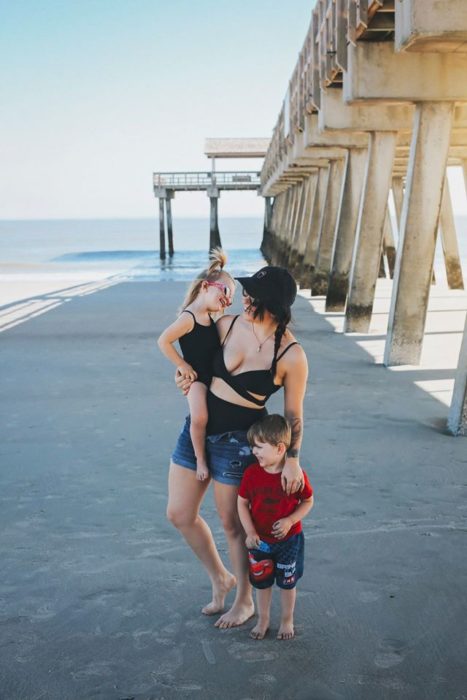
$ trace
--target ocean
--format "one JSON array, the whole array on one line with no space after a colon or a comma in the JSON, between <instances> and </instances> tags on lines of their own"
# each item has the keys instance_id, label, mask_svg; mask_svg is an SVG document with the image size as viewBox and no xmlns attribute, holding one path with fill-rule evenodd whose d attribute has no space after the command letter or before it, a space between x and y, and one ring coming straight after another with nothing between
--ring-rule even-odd
<instances>
[{"instance_id":1,"label":"ocean","mask_svg":"<svg viewBox=\"0 0 467 700\"><path fill-rule=\"evenodd\" d=\"M159 236L158 219L43 220L0 221L0 277L5 281L69 279L96 279L124 273L128 279L135 281L192 280L208 263L209 220L198 218L174 219L174 256L163 261L159 259ZM219 224L222 243L229 256L228 270L234 275L249 274L265 264L259 249L261 243L263 224L262 218L221 218ZM456 217L460 253L465 275L467 274L467 216ZM435 266L440 282L445 278L441 245L438 237Z\"/></svg>"},{"instance_id":2,"label":"ocean","mask_svg":"<svg viewBox=\"0 0 467 700\"><path fill-rule=\"evenodd\" d=\"M68 277L99 278L124 272L133 281L191 280L208 264L209 230L209 219L174 219L174 256L163 261L159 260L159 227L157 219L94 220L0 221L0 256L1 272L15 278L23 276L44 279L58 276L62 279ZM231 273L237 275L253 272L265 264L259 249L261 243L263 223L262 218L224 218L219 222L222 244L229 257L228 268Z\"/></svg>"}]
</instances>

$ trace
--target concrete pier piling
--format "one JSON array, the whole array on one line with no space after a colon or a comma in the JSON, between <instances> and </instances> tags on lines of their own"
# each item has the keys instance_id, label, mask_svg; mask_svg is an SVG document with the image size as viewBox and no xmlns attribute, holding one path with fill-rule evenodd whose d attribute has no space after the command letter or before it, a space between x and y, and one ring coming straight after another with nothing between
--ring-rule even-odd
<instances>
[{"instance_id":1,"label":"concrete pier piling","mask_svg":"<svg viewBox=\"0 0 467 700\"><path fill-rule=\"evenodd\" d=\"M167 231L168 245L169 256L172 257L174 254L173 231L172 216L171 204L171 200L174 196L174 192L169 190L168 190L165 198L166 208Z\"/></svg>"},{"instance_id":2,"label":"concrete pier piling","mask_svg":"<svg viewBox=\"0 0 467 700\"><path fill-rule=\"evenodd\" d=\"M164 199L163 197L159 197L159 254L161 260L165 260L166 256L165 226Z\"/></svg>"},{"instance_id":3,"label":"concrete pier piling","mask_svg":"<svg viewBox=\"0 0 467 700\"><path fill-rule=\"evenodd\" d=\"M358 222L346 312L345 332L368 332L372 313L374 295L379 269L387 207L396 143L396 134L392 132L373 132L370 137L366 171Z\"/></svg>"},{"instance_id":4,"label":"concrete pier piling","mask_svg":"<svg viewBox=\"0 0 467 700\"><path fill-rule=\"evenodd\" d=\"M435 279L433 265L436 235L439 225L449 288L462 289L463 278L447 181L447 167L462 165L467 189L467 46L467 15L462 0L441 3L436 0L406 0L396 3L384 0L317 0L308 29L262 167L260 195L275 198L281 215L276 217L267 257L277 264L287 264L299 284L315 294L326 294L326 311L345 311L344 332L369 333L377 274L393 279L384 364L418 363L423 341L428 298ZM388 210L388 197L392 188L398 232L397 251ZM345 163L338 208L336 202L338 159Z\"/></svg>"},{"instance_id":5,"label":"concrete pier piling","mask_svg":"<svg viewBox=\"0 0 467 700\"><path fill-rule=\"evenodd\" d=\"M348 292L350 273L358 216L368 154L367 149L357 149L351 148L349 152L346 164L344 187L340 213L338 219L333 257L326 300L326 311L344 311Z\"/></svg>"},{"instance_id":6,"label":"concrete pier piling","mask_svg":"<svg viewBox=\"0 0 467 700\"><path fill-rule=\"evenodd\" d=\"M421 353L430 285L432 278L436 236L447 162L453 114L453 104L427 102L417 105L415 118L401 221L400 234L384 358L385 365L408 364L418 364Z\"/></svg>"}]
</instances>

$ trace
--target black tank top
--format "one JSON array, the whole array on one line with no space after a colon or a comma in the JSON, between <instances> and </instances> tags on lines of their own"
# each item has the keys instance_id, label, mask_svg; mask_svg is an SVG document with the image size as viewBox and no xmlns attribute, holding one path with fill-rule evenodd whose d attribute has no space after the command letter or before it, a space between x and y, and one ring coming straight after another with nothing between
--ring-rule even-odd
<instances>
[{"instance_id":1,"label":"black tank top","mask_svg":"<svg viewBox=\"0 0 467 700\"><path fill-rule=\"evenodd\" d=\"M282 387L274 383L274 378L272 374L272 368L284 355L292 346L299 344L295 341L291 343L279 354L275 354L273 361L269 369L245 371L235 375L231 374L226 367L224 358L223 349L226 341L233 327L239 316L235 316L230 326L222 343L214 355L213 368L212 375L221 378L238 394L259 407L263 408L270 396ZM265 398L259 399L251 394L257 394Z\"/></svg>"},{"instance_id":2,"label":"black tank top","mask_svg":"<svg viewBox=\"0 0 467 700\"><path fill-rule=\"evenodd\" d=\"M195 370L198 375L198 379L209 386L213 373L213 360L216 353L221 348L220 341L215 322L210 318L211 322L209 326L205 326L197 322L196 318L192 312L188 310L182 311L190 314L194 321L194 326L190 332L179 338L179 343L182 354L184 358Z\"/></svg>"}]
</instances>

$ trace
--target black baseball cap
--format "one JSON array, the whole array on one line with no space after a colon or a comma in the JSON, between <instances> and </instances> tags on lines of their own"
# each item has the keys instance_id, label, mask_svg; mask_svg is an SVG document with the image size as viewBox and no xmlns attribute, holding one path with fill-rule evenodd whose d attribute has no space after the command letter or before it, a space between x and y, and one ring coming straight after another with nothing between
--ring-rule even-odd
<instances>
[{"instance_id":1,"label":"black baseball cap","mask_svg":"<svg viewBox=\"0 0 467 700\"><path fill-rule=\"evenodd\" d=\"M297 286L291 274L285 268L272 266L265 266L250 277L235 277L251 297L256 300L266 302L278 302L290 307L296 298Z\"/></svg>"}]
</instances>

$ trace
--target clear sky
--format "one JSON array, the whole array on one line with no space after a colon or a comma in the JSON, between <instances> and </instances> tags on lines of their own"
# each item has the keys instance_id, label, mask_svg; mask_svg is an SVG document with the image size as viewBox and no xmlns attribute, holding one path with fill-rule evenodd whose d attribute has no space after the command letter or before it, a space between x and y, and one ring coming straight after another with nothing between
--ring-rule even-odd
<instances>
[{"instance_id":1,"label":"clear sky","mask_svg":"<svg viewBox=\"0 0 467 700\"><path fill-rule=\"evenodd\" d=\"M310 0L236 0L19 0L15 2L0 0L0 60L1 110L0 218L125 217L155 215L155 204L150 177L154 170L210 170L203 148L206 136L270 136L308 26L313 4ZM235 215L262 214L262 203L255 193L222 194L220 214ZM208 215L208 200L205 194L182 193L174 201L174 216ZM236 169L236 161L220 161L217 169ZM248 161L248 168L257 169L261 162Z\"/></svg>"},{"instance_id":2,"label":"clear sky","mask_svg":"<svg viewBox=\"0 0 467 700\"><path fill-rule=\"evenodd\" d=\"M202 150L206 136L270 136L308 26L314 0L195 0L0 0L0 44L1 128L0 218L74 218L155 216L155 203L150 176L154 170L201 170L210 169ZM253 193L222 193L220 215L262 215L262 201ZM208 216L208 201L205 194L178 193L173 206L175 216ZM461 178L458 172L453 181L457 213L467 213ZM221 161L217 169L259 168L259 161Z\"/></svg>"}]
</instances>

